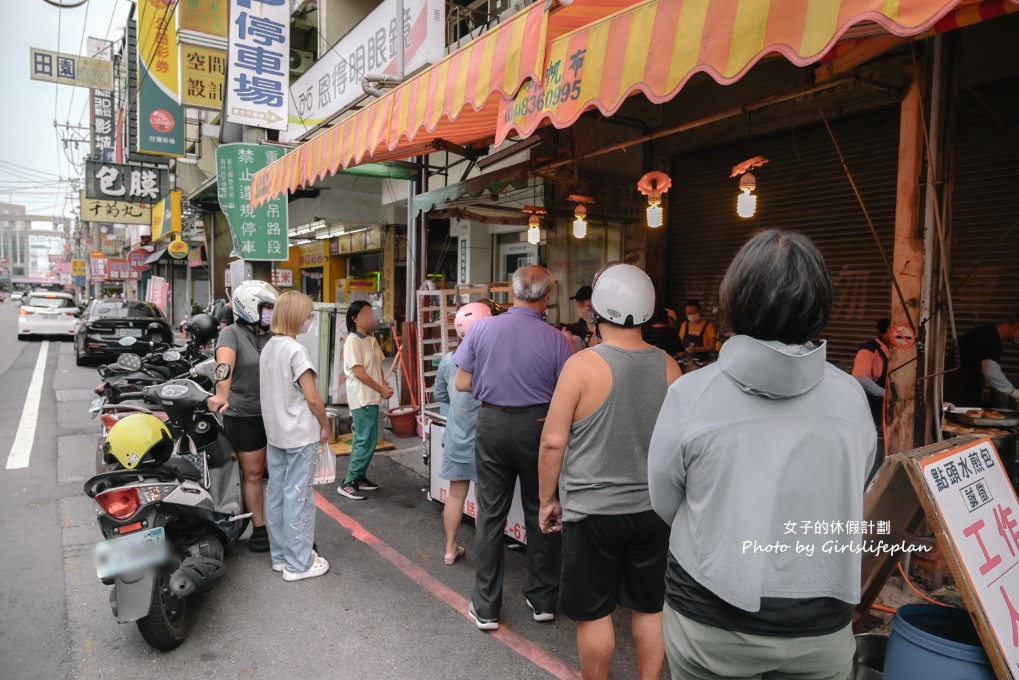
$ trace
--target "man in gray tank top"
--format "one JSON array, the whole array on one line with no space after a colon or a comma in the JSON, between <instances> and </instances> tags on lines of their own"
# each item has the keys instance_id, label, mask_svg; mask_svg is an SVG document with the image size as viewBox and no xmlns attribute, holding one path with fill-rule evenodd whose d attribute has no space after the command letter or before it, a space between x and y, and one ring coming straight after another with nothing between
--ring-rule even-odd
<instances>
[{"instance_id":1,"label":"man in gray tank top","mask_svg":"<svg viewBox=\"0 0 1019 680\"><path fill-rule=\"evenodd\" d=\"M559 610L577 622L577 641L583 678L608 679L615 645L612 614L618 605L632 610L632 629L637 655L637 676L642 680L660 677L665 655L661 626L670 528L652 510L648 488L647 461L651 436L669 385L682 374L676 362L663 351L644 342L640 326L652 318L655 307L654 287L645 273L632 265L617 264L604 267L595 280L592 301L601 344L575 354L566 364L557 385L543 429L539 459L539 525L543 533L563 532L563 559Z\"/></svg>"}]
</instances>

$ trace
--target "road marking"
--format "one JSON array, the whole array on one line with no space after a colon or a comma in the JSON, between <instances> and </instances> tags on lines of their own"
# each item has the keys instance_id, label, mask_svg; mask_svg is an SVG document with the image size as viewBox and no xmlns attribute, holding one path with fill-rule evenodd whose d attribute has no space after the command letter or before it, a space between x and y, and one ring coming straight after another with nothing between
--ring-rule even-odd
<instances>
[{"instance_id":1,"label":"road marking","mask_svg":"<svg viewBox=\"0 0 1019 680\"><path fill-rule=\"evenodd\" d=\"M466 599L429 574L406 557L377 537L366 530L363 525L341 511L316 490L315 495L316 506L325 514L351 532L353 537L371 548L405 575L450 607L469 622L467 613L468 603ZM560 680L579 680L580 673L570 665L505 625L501 625L499 629L490 632L491 636L525 658Z\"/></svg>"},{"instance_id":2,"label":"road marking","mask_svg":"<svg viewBox=\"0 0 1019 680\"><path fill-rule=\"evenodd\" d=\"M37 360L25 399L24 407L18 429L9 453L6 469L19 469L28 467L36 430L48 352L49 341L42 341Z\"/></svg>"}]
</instances>

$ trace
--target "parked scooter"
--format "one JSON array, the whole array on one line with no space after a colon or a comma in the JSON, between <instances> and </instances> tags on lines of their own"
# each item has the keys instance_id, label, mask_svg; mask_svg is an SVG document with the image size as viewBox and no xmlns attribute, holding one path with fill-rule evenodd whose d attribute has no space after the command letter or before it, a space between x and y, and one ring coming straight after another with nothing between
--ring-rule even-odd
<instances>
[{"instance_id":1,"label":"parked scooter","mask_svg":"<svg viewBox=\"0 0 1019 680\"><path fill-rule=\"evenodd\" d=\"M226 573L225 558L245 529L250 513L243 513L238 461L216 415L208 411L206 400L212 395L190 379L176 379L141 390L145 402L165 411L168 420L164 423L150 413L136 413L123 418L111 427L104 449L117 462L110 471L98 474L84 484L85 493L95 501L99 523L104 538L96 547L97 575L104 584L113 586L109 602L119 623L136 622L143 638L155 649L170 650L184 642L192 624L193 595L211 587ZM221 363L214 372L217 382L230 376L230 366Z\"/></svg>"}]
</instances>

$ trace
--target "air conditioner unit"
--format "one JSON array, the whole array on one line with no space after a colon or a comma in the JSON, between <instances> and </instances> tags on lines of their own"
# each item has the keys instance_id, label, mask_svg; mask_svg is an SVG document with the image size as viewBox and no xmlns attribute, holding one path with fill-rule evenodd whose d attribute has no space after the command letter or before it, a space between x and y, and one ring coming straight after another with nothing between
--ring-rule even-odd
<instances>
[{"instance_id":1,"label":"air conditioner unit","mask_svg":"<svg viewBox=\"0 0 1019 680\"><path fill-rule=\"evenodd\" d=\"M315 62L314 54L308 51L295 49L290 49L289 66L291 75L300 75L308 71Z\"/></svg>"}]
</instances>

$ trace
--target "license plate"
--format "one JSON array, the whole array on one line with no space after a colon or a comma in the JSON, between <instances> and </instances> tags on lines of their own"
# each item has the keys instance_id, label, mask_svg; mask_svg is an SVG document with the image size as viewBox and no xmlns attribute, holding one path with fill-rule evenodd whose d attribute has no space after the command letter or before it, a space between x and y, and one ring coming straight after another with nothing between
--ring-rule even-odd
<instances>
[{"instance_id":1,"label":"license plate","mask_svg":"<svg viewBox=\"0 0 1019 680\"><path fill-rule=\"evenodd\" d=\"M98 397L92 401L89 408L89 413L91 414L99 412L102 407L106 402L106 397Z\"/></svg>"},{"instance_id":2,"label":"license plate","mask_svg":"<svg viewBox=\"0 0 1019 680\"><path fill-rule=\"evenodd\" d=\"M115 334L119 337L140 337L142 334L142 330L133 328L118 328Z\"/></svg>"},{"instance_id":3,"label":"license plate","mask_svg":"<svg viewBox=\"0 0 1019 680\"><path fill-rule=\"evenodd\" d=\"M97 543L95 554L97 576L101 579L154 566L164 562L168 556L168 548L165 538L165 528L157 527Z\"/></svg>"}]
</instances>

